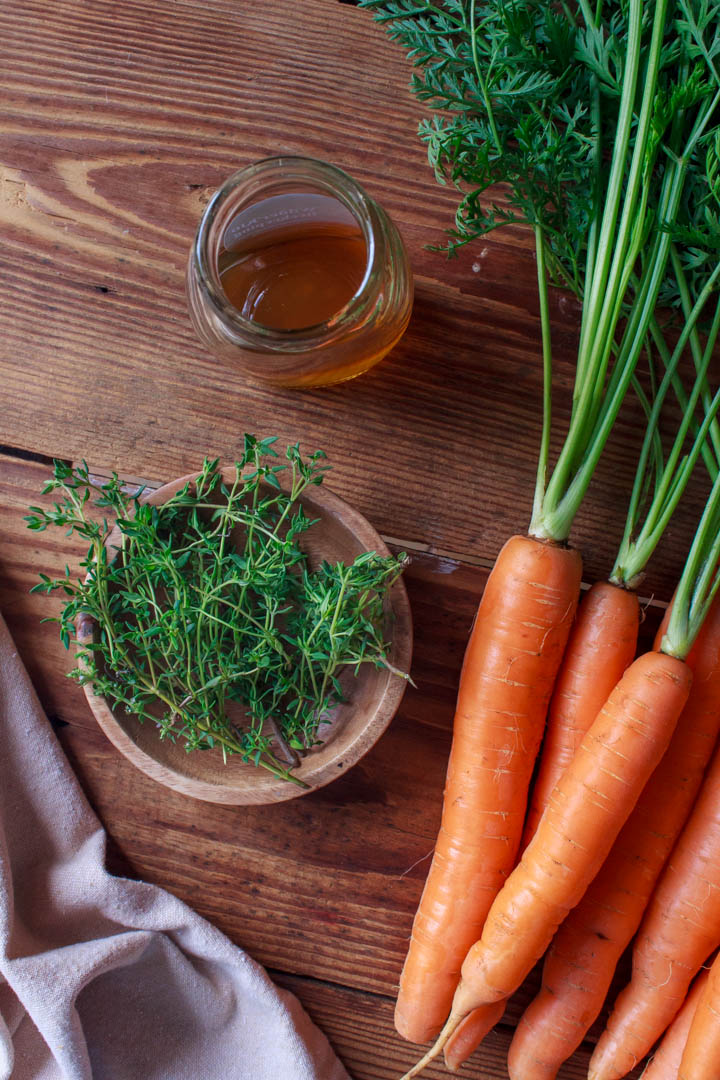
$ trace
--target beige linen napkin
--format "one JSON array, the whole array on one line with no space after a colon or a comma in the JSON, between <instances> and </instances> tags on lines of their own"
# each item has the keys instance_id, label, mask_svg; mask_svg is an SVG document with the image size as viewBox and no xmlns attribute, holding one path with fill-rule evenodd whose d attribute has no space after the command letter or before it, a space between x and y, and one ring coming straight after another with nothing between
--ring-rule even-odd
<instances>
[{"instance_id":1,"label":"beige linen napkin","mask_svg":"<svg viewBox=\"0 0 720 1080\"><path fill-rule=\"evenodd\" d=\"M291 994L277 989L258 965L179 900L155 886L111 876L104 868L105 833L85 799L43 713L0 615L0 1080L217 1080L350 1080L327 1042Z\"/></svg>"}]
</instances>

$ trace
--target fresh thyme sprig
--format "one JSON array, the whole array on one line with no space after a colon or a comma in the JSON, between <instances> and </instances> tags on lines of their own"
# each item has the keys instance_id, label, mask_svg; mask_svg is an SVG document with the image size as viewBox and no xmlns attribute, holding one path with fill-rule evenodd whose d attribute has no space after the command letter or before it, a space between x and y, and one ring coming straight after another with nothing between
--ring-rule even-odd
<instances>
[{"instance_id":1,"label":"fresh thyme sprig","mask_svg":"<svg viewBox=\"0 0 720 1080\"><path fill-rule=\"evenodd\" d=\"M32 506L27 527L38 532L55 525L90 542L84 561L85 580L74 580L69 568L55 581L44 575L33 591L64 593L63 609L57 620L65 647L77 640L76 621L85 615L98 625L94 641L78 644L80 664L71 674L82 684L90 682L111 704L156 725L161 737L181 742L187 750L218 748L299 784L291 770L303 754L321 741L317 730L345 696L340 676L367 663L392 669L388 659L386 594L402 571L406 555L384 557L368 551L348 565L341 562L310 567L300 539L313 525L299 499L308 486L321 483L327 468L322 451L303 459L297 444L287 447L285 462L279 462L273 438L259 440L248 434L231 483L224 480L216 460L206 460L198 477L160 506L143 501L141 491L128 495L116 474L97 489L85 464L73 468L59 461L43 492L62 495L51 510Z\"/></svg>"}]
</instances>

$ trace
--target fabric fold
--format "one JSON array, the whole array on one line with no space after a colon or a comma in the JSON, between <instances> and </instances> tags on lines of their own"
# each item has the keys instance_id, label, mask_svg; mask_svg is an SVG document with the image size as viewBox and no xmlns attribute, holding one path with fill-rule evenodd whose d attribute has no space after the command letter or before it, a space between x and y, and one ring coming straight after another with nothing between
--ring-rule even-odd
<instances>
[{"instance_id":1,"label":"fabric fold","mask_svg":"<svg viewBox=\"0 0 720 1080\"><path fill-rule=\"evenodd\" d=\"M293 995L275 987L261 967L177 898L155 886L110 875L104 868L106 839L44 715L5 624L0 615L0 1080L317 1080L350 1080L328 1043Z\"/></svg>"}]
</instances>

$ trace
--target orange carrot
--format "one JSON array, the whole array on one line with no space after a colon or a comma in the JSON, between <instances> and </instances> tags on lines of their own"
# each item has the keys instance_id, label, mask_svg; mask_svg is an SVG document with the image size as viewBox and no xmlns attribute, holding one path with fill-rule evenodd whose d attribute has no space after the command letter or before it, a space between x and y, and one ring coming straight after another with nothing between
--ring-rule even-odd
<instances>
[{"instance_id":1,"label":"orange carrot","mask_svg":"<svg viewBox=\"0 0 720 1080\"><path fill-rule=\"evenodd\" d=\"M541 815L557 782L570 763L583 737L624 672L635 657L639 622L639 603L635 593L609 582L597 582L581 600L549 708L546 734L543 743L538 775L534 785L523 841L524 848L535 833Z\"/></svg>"},{"instance_id":2,"label":"orange carrot","mask_svg":"<svg viewBox=\"0 0 720 1080\"><path fill-rule=\"evenodd\" d=\"M720 943L720 751L716 751L692 813L673 851L648 907L635 941L631 981L620 994L590 1062L589 1080L619 1080L641 1060L665 1030L684 1002L690 982L710 954Z\"/></svg>"},{"instance_id":3,"label":"orange carrot","mask_svg":"<svg viewBox=\"0 0 720 1080\"><path fill-rule=\"evenodd\" d=\"M639 603L635 593L609 582L598 582L581 598L550 704L538 775L535 782L521 846L522 851L531 839L553 788L571 761L585 733L635 655L639 622ZM490 1029L485 1008L479 1008L474 1021L472 1013L462 1023L463 1039L458 1039L459 1031L452 1036L445 1048L446 1064L451 1057L457 1068L465 1058L460 1056L460 1044L468 1047L466 1057L475 1050Z\"/></svg>"},{"instance_id":4,"label":"orange carrot","mask_svg":"<svg viewBox=\"0 0 720 1080\"><path fill-rule=\"evenodd\" d=\"M716 958L705 981L692 1020L676 1080L716 1080L720 1071L720 958Z\"/></svg>"},{"instance_id":5,"label":"orange carrot","mask_svg":"<svg viewBox=\"0 0 720 1080\"><path fill-rule=\"evenodd\" d=\"M441 825L429 874L414 923L410 947L401 978L395 1016L397 1031L412 1042L424 1042L437 1035L447 1017L466 951L479 934L491 904L514 864L524 822L528 787L554 682L576 608L580 585L581 561L578 552L518 535L506 543L486 584L464 660L457 703Z\"/></svg>"},{"instance_id":6,"label":"orange carrot","mask_svg":"<svg viewBox=\"0 0 720 1080\"><path fill-rule=\"evenodd\" d=\"M451 1072L455 1072L471 1055L477 1048L486 1036L496 1025L501 1019L504 1014L507 1001L503 1000L476 1009L467 1015L447 1041L444 1051L445 1064Z\"/></svg>"},{"instance_id":7,"label":"orange carrot","mask_svg":"<svg viewBox=\"0 0 720 1080\"><path fill-rule=\"evenodd\" d=\"M509 1055L509 1076L531 1080L548 1080L555 1077L562 1062L577 1048L602 1008L618 959L636 932L658 878L691 809L720 730L720 597L716 597L687 661L694 675L691 692L665 756L654 772L604 864L582 899L562 924L545 959L541 991L527 1009L516 1029ZM655 644L662 639L662 627Z\"/></svg>"},{"instance_id":8,"label":"orange carrot","mask_svg":"<svg viewBox=\"0 0 720 1080\"><path fill-rule=\"evenodd\" d=\"M667 1030L657 1050L642 1075L642 1080L677 1080L681 1061L686 1042L697 1004L708 977L708 970L703 970L696 979L681 1009Z\"/></svg>"},{"instance_id":9,"label":"orange carrot","mask_svg":"<svg viewBox=\"0 0 720 1080\"><path fill-rule=\"evenodd\" d=\"M569 910L576 905L599 868L666 747L689 693L693 675L682 660L654 651L640 657L626 671L583 740L569 768L558 783L532 841L491 907L480 940L471 948L465 960L449 1019L434 1047L406 1076L416 1075L436 1055L467 1013L480 1005L503 999L514 991L546 949L557 927Z\"/></svg>"},{"instance_id":10,"label":"orange carrot","mask_svg":"<svg viewBox=\"0 0 720 1080\"><path fill-rule=\"evenodd\" d=\"M625 673L581 743L580 749L556 788L533 840L493 905L481 939L471 951L463 967L457 1002L481 1004L512 994L547 946L562 917L575 905L598 870L651 773L666 748L690 690L692 675L684 661L653 651L638 658Z\"/></svg>"}]
</instances>

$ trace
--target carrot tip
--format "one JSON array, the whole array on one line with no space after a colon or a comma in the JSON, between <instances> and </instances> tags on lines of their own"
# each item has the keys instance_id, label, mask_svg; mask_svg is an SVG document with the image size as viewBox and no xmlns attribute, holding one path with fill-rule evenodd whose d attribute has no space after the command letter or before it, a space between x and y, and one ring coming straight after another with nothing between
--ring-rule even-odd
<instances>
[{"instance_id":1,"label":"carrot tip","mask_svg":"<svg viewBox=\"0 0 720 1080\"><path fill-rule=\"evenodd\" d=\"M421 1073L425 1068L429 1064L438 1057L443 1050L447 1042L466 1015L467 1014L459 1014L451 1015L434 1044L428 1052L405 1074L399 1080L410 1080Z\"/></svg>"}]
</instances>

